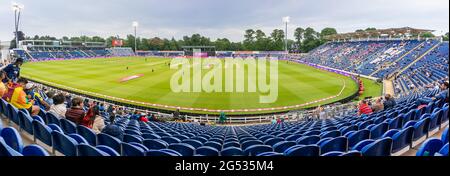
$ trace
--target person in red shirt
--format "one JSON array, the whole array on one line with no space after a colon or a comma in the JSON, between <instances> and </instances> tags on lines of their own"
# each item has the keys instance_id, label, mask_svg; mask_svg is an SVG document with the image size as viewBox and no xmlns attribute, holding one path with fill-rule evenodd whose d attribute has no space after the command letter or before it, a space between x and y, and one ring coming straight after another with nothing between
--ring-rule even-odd
<instances>
[{"instance_id":1,"label":"person in red shirt","mask_svg":"<svg viewBox=\"0 0 450 176\"><path fill-rule=\"evenodd\" d=\"M368 104L367 100L362 100L359 106L359 110L358 115L362 115L364 114L368 115L373 113L372 109L371 108Z\"/></svg>"}]
</instances>

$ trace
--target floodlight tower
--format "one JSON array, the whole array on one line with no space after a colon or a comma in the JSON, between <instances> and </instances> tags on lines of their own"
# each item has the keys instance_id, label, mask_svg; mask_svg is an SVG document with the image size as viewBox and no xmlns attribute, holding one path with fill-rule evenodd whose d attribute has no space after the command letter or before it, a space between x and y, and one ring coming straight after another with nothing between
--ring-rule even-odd
<instances>
[{"instance_id":1,"label":"floodlight tower","mask_svg":"<svg viewBox=\"0 0 450 176\"><path fill-rule=\"evenodd\" d=\"M136 21L135 20L132 24L132 25L134 28L134 32L135 42L134 40L135 44L135 54L137 54L137 29L139 25L140 24Z\"/></svg>"},{"instance_id":2,"label":"floodlight tower","mask_svg":"<svg viewBox=\"0 0 450 176\"><path fill-rule=\"evenodd\" d=\"M15 30L16 46L17 49L19 45L19 35L18 33L20 21L21 12L24 8L24 5L16 3L17 2L13 2L12 5L12 9L14 12Z\"/></svg>"},{"instance_id":3,"label":"floodlight tower","mask_svg":"<svg viewBox=\"0 0 450 176\"><path fill-rule=\"evenodd\" d=\"M285 25L285 50L288 55L289 50L288 52L288 24L290 21L290 17L288 16L285 17L284 16L282 20Z\"/></svg>"}]
</instances>

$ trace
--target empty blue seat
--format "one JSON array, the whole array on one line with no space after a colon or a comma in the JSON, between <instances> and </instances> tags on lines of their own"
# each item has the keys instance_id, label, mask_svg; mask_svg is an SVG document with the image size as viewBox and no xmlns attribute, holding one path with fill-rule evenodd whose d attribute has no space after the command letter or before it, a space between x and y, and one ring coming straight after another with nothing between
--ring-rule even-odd
<instances>
[{"instance_id":1,"label":"empty blue seat","mask_svg":"<svg viewBox=\"0 0 450 176\"><path fill-rule=\"evenodd\" d=\"M138 143L142 143L143 141L140 137L132 135L126 134L124 134L123 138L123 142L128 143L134 142Z\"/></svg>"},{"instance_id":2,"label":"empty blue seat","mask_svg":"<svg viewBox=\"0 0 450 176\"><path fill-rule=\"evenodd\" d=\"M281 153L273 152L263 152L265 153L261 153L255 156L261 157L265 157L263 156L270 157L278 157L285 156Z\"/></svg>"},{"instance_id":3,"label":"empty blue seat","mask_svg":"<svg viewBox=\"0 0 450 176\"><path fill-rule=\"evenodd\" d=\"M177 143L181 143L181 140L178 139L174 137L167 136L163 137L160 139L168 143L169 144Z\"/></svg>"},{"instance_id":4,"label":"empty blue seat","mask_svg":"<svg viewBox=\"0 0 450 176\"><path fill-rule=\"evenodd\" d=\"M109 154L90 145L86 144L81 144L77 145L77 156L88 156L92 157L97 156L110 156Z\"/></svg>"},{"instance_id":5,"label":"empty blue seat","mask_svg":"<svg viewBox=\"0 0 450 176\"><path fill-rule=\"evenodd\" d=\"M11 127L6 127L1 130L0 135L3 139L7 145L16 151L20 153L22 152L23 147L23 143L22 139L20 135L16 129Z\"/></svg>"},{"instance_id":6,"label":"empty blue seat","mask_svg":"<svg viewBox=\"0 0 450 176\"><path fill-rule=\"evenodd\" d=\"M432 120L428 117L425 118L417 122L414 126L414 130L413 139L414 141L418 140L423 137L426 137L428 134L430 124L430 120Z\"/></svg>"},{"instance_id":7,"label":"empty blue seat","mask_svg":"<svg viewBox=\"0 0 450 176\"><path fill-rule=\"evenodd\" d=\"M370 131L365 129L366 130L362 130L358 131L348 134L346 134L346 136L348 139L348 144L349 148L351 148L361 141L365 140L370 138Z\"/></svg>"},{"instance_id":8,"label":"empty blue seat","mask_svg":"<svg viewBox=\"0 0 450 176\"><path fill-rule=\"evenodd\" d=\"M299 145L310 145L315 144L321 140L320 136L316 135L312 135L314 136L305 136L300 138L295 142Z\"/></svg>"},{"instance_id":9,"label":"empty blue seat","mask_svg":"<svg viewBox=\"0 0 450 176\"><path fill-rule=\"evenodd\" d=\"M147 140L147 139L143 141L143 144L150 150L155 150L166 149L169 145L168 143L160 139L153 139Z\"/></svg>"},{"instance_id":10,"label":"empty blue seat","mask_svg":"<svg viewBox=\"0 0 450 176\"><path fill-rule=\"evenodd\" d=\"M195 152L196 149L192 146L188 144L183 143L179 143L177 144L173 144L169 145L169 147L167 148L174 150L178 152L184 156L193 156Z\"/></svg>"},{"instance_id":11,"label":"empty blue seat","mask_svg":"<svg viewBox=\"0 0 450 176\"><path fill-rule=\"evenodd\" d=\"M222 149L222 144L221 144L217 142L211 141L206 142L203 146L207 146L215 148L216 150L221 151Z\"/></svg>"},{"instance_id":12,"label":"empty blue seat","mask_svg":"<svg viewBox=\"0 0 450 176\"><path fill-rule=\"evenodd\" d=\"M244 150L248 148L249 146L256 145L260 145L265 144L261 141L257 140L249 140L251 141L247 141L243 143L241 143L242 149L244 149Z\"/></svg>"},{"instance_id":13,"label":"empty blue seat","mask_svg":"<svg viewBox=\"0 0 450 176\"><path fill-rule=\"evenodd\" d=\"M63 128L59 128L61 127L55 124L48 124L47 127L48 127L53 131L57 131L63 133L65 132L61 129Z\"/></svg>"},{"instance_id":14,"label":"empty blue seat","mask_svg":"<svg viewBox=\"0 0 450 176\"><path fill-rule=\"evenodd\" d=\"M147 151L146 156L173 156L175 157L182 156L181 154L177 152L170 149L163 149L159 150L153 150Z\"/></svg>"},{"instance_id":15,"label":"empty blue seat","mask_svg":"<svg viewBox=\"0 0 450 176\"><path fill-rule=\"evenodd\" d=\"M434 155L436 156L449 156L449 143L448 143L444 145L439 152Z\"/></svg>"},{"instance_id":16,"label":"empty blue seat","mask_svg":"<svg viewBox=\"0 0 450 176\"><path fill-rule=\"evenodd\" d=\"M87 140L83 137L81 135L77 134L73 133L75 134L69 134L68 136L75 140L75 142L76 140L78 144L89 144Z\"/></svg>"},{"instance_id":17,"label":"empty blue seat","mask_svg":"<svg viewBox=\"0 0 450 176\"><path fill-rule=\"evenodd\" d=\"M19 125L20 122L18 116L18 109L14 107L10 104L7 104L8 116L7 116L9 120L13 122L18 125Z\"/></svg>"},{"instance_id":18,"label":"empty blue seat","mask_svg":"<svg viewBox=\"0 0 450 176\"><path fill-rule=\"evenodd\" d=\"M51 133L53 141L53 154L55 150L58 151L66 156L77 156L77 148L76 146L78 145L77 141L76 141L70 137L60 132L56 131L52 131Z\"/></svg>"},{"instance_id":19,"label":"empty blue seat","mask_svg":"<svg viewBox=\"0 0 450 176\"><path fill-rule=\"evenodd\" d=\"M265 141L264 142L265 146L266 145L272 146L280 142L285 141L283 138L277 137L276 138L272 138L268 139Z\"/></svg>"},{"instance_id":20,"label":"empty blue seat","mask_svg":"<svg viewBox=\"0 0 450 176\"><path fill-rule=\"evenodd\" d=\"M228 148L224 148L221 152L221 156L244 156L244 152L242 151L243 150L237 147L226 147Z\"/></svg>"},{"instance_id":21,"label":"empty blue seat","mask_svg":"<svg viewBox=\"0 0 450 176\"><path fill-rule=\"evenodd\" d=\"M194 147L195 148L201 147L203 144L199 141L191 139L185 139L187 140L183 140L182 142L190 145Z\"/></svg>"},{"instance_id":22,"label":"empty blue seat","mask_svg":"<svg viewBox=\"0 0 450 176\"><path fill-rule=\"evenodd\" d=\"M256 156L261 153L268 152L272 152L274 151L272 147L268 145L254 145L250 146L244 150L244 154L247 156Z\"/></svg>"},{"instance_id":23,"label":"empty blue seat","mask_svg":"<svg viewBox=\"0 0 450 176\"><path fill-rule=\"evenodd\" d=\"M56 124L60 126L60 122L58 118L52 113L48 112L50 113L46 113L47 124Z\"/></svg>"},{"instance_id":24,"label":"empty blue seat","mask_svg":"<svg viewBox=\"0 0 450 176\"><path fill-rule=\"evenodd\" d=\"M158 134L148 133L143 133L142 136L144 139L161 139L161 136L157 135Z\"/></svg>"},{"instance_id":25,"label":"empty blue seat","mask_svg":"<svg viewBox=\"0 0 450 176\"><path fill-rule=\"evenodd\" d=\"M145 156L146 150L145 152L142 148L126 143L121 143L122 147L121 145L122 151L121 150L122 156Z\"/></svg>"},{"instance_id":26,"label":"empty blue seat","mask_svg":"<svg viewBox=\"0 0 450 176\"><path fill-rule=\"evenodd\" d=\"M33 135L33 131L32 124L33 119L28 115L21 111L19 111L18 114L18 116L20 124L20 129L25 131L29 134Z\"/></svg>"},{"instance_id":27,"label":"empty blue seat","mask_svg":"<svg viewBox=\"0 0 450 176\"><path fill-rule=\"evenodd\" d=\"M114 149L108 146L104 145L98 145L96 148L102 151L103 152L104 152L111 156L120 156L120 154Z\"/></svg>"},{"instance_id":28,"label":"empty blue seat","mask_svg":"<svg viewBox=\"0 0 450 176\"><path fill-rule=\"evenodd\" d=\"M29 145L25 147L24 147L22 152L23 156L40 156L38 157L45 156L50 156L48 152L43 148L40 146L32 144L33 145Z\"/></svg>"},{"instance_id":29,"label":"empty blue seat","mask_svg":"<svg viewBox=\"0 0 450 176\"><path fill-rule=\"evenodd\" d=\"M370 130L371 134L370 133L371 139L378 139L383 136L382 135L388 131L389 125L388 123L383 123L376 125L371 128Z\"/></svg>"},{"instance_id":30,"label":"empty blue seat","mask_svg":"<svg viewBox=\"0 0 450 176\"><path fill-rule=\"evenodd\" d=\"M51 129L41 122L37 121L38 120L33 120L32 124L33 126L34 136L33 134L34 140L35 143L37 138L40 141L49 146L52 146L52 139L51 135L52 129Z\"/></svg>"},{"instance_id":31,"label":"empty blue seat","mask_svg":"<svg viewBox=\"0 0 450 176\"><path fill-rule=\"evenodd\" d=\"M343 152L331 151L333 152L329 152L321 155L321 156L328 157L332 157L341 156L345 154L345 152Z\"/></svg>"},{"instance_id":32,"label":"empty blue seat","mask_svg":"<svg viewBox=\"0 0 450 176\"><path fill-rule=\"evenodd\" d=\"M274 151L280 153L284 153L286 149L287 149L293 146L297 145L297 143L292 141L282 141L274 145L273 146Z\"/></svg>"},{"instance_id":33,"label":"empty blue seat","mask_svg":"<svg viewBox=\"0 0 450 176\"><path fill-rule=\"evenodd\" d=\"M323 142L325 143L320 144L321 152L322 153L327 153L333 151L347 152L348 148L348 139L345 137L338 137L330 140Z\"/></svg>"},{"instance_id":34,"label":"empty blue seat","mask_svg":"<svg viewBox=\"0 0 450 176\"><path fill-rule=\"evenodd\" d=\"M297 145L292 147L291 147L287 149L284 153L285 156L310 156L312 157L321 155L320 154L320 147L316 145Z\"/></svg>"},{"instance_id":35,"label":"empty blue seat","mask_svg":"<svg viewBox=\"0 0 450 176\"><path fill-rule=\"evenodd\" d=\"M358 151L350 151L341 155L342 156L357 157L361 157L362 155L362 153Z\"/></svg>"},{"instance_id":36,"label":"empty blue seat","mask_svg":"<svg viewBox=\"0 0 450 176\"><path fill-rule=\"evenodd\" d=\"M232 141L224 143L223 148L234 147L240 148L241 146L242 145L238 142L234 141Z\"/></svg>"},{"instance_id":37,"label":"empty blue seat","mask_svg":"<svg viewBox=\"0 0 450 176\"><path fill-rule=\"evenodd\" d=\"M76 124L66 119L61 119L60 122L61 126L60 126L63 130L65 134L69 134L76 133Z\"/></svg>"},{"instance_id":38,"label":"empty blue seat","mask_svg":"<svg viewBox=\"0 0 450 176\"><path fill-rule=\"evenodd\" d=\"M205 156L219 156L219 151L216 149L212 147L207 146L203 146L196 149L196 154L199 154Z\"/></svg>"},{"instance_id":39,"label":"empty blue seat","mask_svg":"<svg viewBox=\"0 0 450 176\"><path fill-rule=\"evenodd\" d=\"M289 136L288 136L284 139L287 141L295 141L300 138L304 136L301 134L294 134Z\"/></svg>"},{"instance_id":40,"label":"empty blue seat","mask_svg":"<svg viewBox=\"0 0 450 176\"><path fill-rule=\"evenodd\" d=\"M361 152L363 155L364 156L389 156L391 155L392 147L393 140L390 138L384 138L373 142L373 143L367 145L363 148L362 148Z\"/></svg>"},{"instance_id":41,"label":"empty blue seat","mask_svg":"<svg viewBox=\"0 0 450 176\"><path fill-rule=\"evenodd\" d=\"M386 133L383 137L390 137L394 140L393 141L392 153L395 153L404 150L405 148L409 148L408 149L412 147L413 137L414 128L412 127L407 127L407 128L400 130L392 130Z\"/></svg>"},{"instance_id":42,"label":"empty blue seat","mask_svg":"<svg viewBox=\"0 0 450 176\"><path fill-rule=\"evenodd\" d=\"M116 152L120 152L121 150L121 141L118 139L114 137L104 133L101 133L97 135L97 145L104 145L110 147L116 151Z\"/></svg>"},{"instance_id":43,"label":"empty blue seat","mask_svg":"<svg viewBox=\"0 0 450 176\"><path fill-rule=\"evenodd\" d=\"M76 128L78 134L82 136L88 141L89 145L96 146L97 144L97 136L94 131L84 126L80 125ZM48 114L50 114L49 112Z\"/></svg>"},{"instance_id":44,"label":"empty blue seat","mask_svg":"<svg viewBox=\"0 0 450 176\"><path fill-rule=\"evenodd\" d=\"M416 154L416 156L433 156L441 150L444 145L444 144L440 139L432 138L433 139L429 139L425 142L422 145L419 149Z\"/></svg>"},{"instance_id":45,"label":"empty blue seat","mask_svg":"<svg viewBox=\"0 0 450 176\"><path fill-rule=\"evenodd\" d=\"M442 134L441 140L442 140L444 144L447 143L449 143L449 128L447 127Z\"/></svg>"},{"instance_id":46,"label":"empty blue seat","mask_svg":"<svg viewBox=\"0 0 450 176\"><path fill-rule=\"evenodd\" d=\"M2 137L0 137L0 157L3 156L22 156L22 154L18 152L6 144L6 143Z\"/></svg>"}]
</instances>

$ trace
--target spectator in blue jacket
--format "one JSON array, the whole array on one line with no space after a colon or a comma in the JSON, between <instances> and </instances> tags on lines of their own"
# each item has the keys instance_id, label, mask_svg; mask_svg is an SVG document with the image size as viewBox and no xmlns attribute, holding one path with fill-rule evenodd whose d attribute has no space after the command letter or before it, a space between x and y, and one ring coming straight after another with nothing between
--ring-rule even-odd
<instances>
[{"instance_id":1,"label":"spectator in blue jacket","mask_svg":"<svg viewBox=\"0 0 450 176\"><path fill-rule=\"evenodd\" d=\"M385 110L393 108L396 106L396 102L393 97L389 94L386 94L385 96L385 100L383 104L384 106L384 108Z\"/></svg>"},{"instance_id":2,"label":"spectator in blue jacket","mask_svg":"<svg viewBox=\"0 0 450 176\"><path fill-rule=\"evenodd\" d=\"M1 81L4 83L8 83L6 82L11 81L16 82L17 80L20 76L20 67L21 67L23 63L23 59L21 58L17 58L15 62L16 63L10 64L6 67L5 67L3 71L6 73L6 78Z\"/></svg>"},{"instance_id":3,"label":"spectator in blue jacket","mask_svg":"<svg viewBox=\"0 0 450 176\"><path fill-rule=\"evenodd\" d=\"M110 124L109 124L103 128L102 133L104 133L112 136L118 138L118 139L123 140L123 131L119 126L115 125L115 115L113 114L111 115L110 116Z\"/></svg>"}]
</instances>

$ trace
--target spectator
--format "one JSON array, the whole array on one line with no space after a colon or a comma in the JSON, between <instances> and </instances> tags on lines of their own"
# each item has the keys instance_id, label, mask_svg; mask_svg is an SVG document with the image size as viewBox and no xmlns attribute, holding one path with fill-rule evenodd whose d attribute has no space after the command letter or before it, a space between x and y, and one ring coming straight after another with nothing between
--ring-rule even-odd
<instances>
[{"instance_id":1,"label":"spectator","mask_svg":"<svg viewBox=\"0 0 450 176\"><path fill-rule=\"evenodd\" d=\"M45 101L43 99L39 93L35 91L35 87L33 83L27 83L24 90L27 95L27 98L30 100L34 100L34 105L36 105L43 109L47 110L46 111L50 110L50 105Z\"/></svg>"},{"instance_id":2,"label":"spectator","mask_svg":"<svg viewBox=\"0 0 450 176\"><path fill-rule=\"evenodd\" d=\"M72 104L71 108L67 110L65 115L66 119L67 119L73 122L77 125L80 125L82 121L82 120L85 116L85 111L83 110L84 104L82 99L78 97L72 99Z\"/></svg>"},{"instance_id":3,"label":"spectator","mask_svg":"<svg viewBox=\"0 0 450 176\"><path fill-rule=\"evenodd\" d=\"M110 124L109 124L103 128L102 133L104 133L110 135L119 139L119 140L123 140L123 131L119 126L115 125L115 117L111 115L110 118Z\"/></svg>"},{"instance_id":4,"label":"spectator","mask_svg":"<svg viewBox=\"0 0 450 176\"><path fill-rule=\"evenodd\" d=\"M440 93L439 93L434 97L425 97L421 98L416 101L416 105L420 106L421 105L427 105L431 102L436 100L440 100L446 102L450 101L449 100L449 82L447 81L445 82L443 82L440 87Z\"/></svg>"},{"instance_id":5,"label":"spectator","mask_svg":"<svg viewBox=\"0 0 450 176\"><path fill-rule=\"evenodd\" d=\"M368 115L374 112L372 110L370 107L367 102L367 100L362 100L359 106L359 110L358 115L362 115L364 114Z\"/></svg>"},{"instance_id":6,"label":"spectator","mask_svg":"<svg viewBox=\"0 0 450 176\"><path fill-rule=\"evenodd\" d=\"M373 103L372 109L374 113L379 112L384 110L384 106L382 102L382 99L380 98L381 99L377 99L375 103L374 105Z\"/></svg>"},{"instance_id":7,"label":"spectator","mask_svg":"<svg viewBox=\"0 0 450 176\"><path fill-rule=\"evenodd\" d=\"M49 112L54 114L59 119L65 118L66 113L67 109L65 103L66 99L64 95L62 94L58 94L52 98L54 104L52 106L51 104L50 110Z\"/></svg>"},{"instance_id":8,"label":"spectator","mask_svg":"<svg viewBox=\"0 0 450 176\"><path fill-rule=\"evenodd\" d=\"M25 109L29 111L32 116L38 115L40 109L38 106L34 106L34 100L32 100L28 99L24 89L25 85L29 82L26 80L27 79L21 78L17 81L18 83L18 88L17 86L14 90L10 101L13 106L19 109Z\"/></svg>"},{"instance_id":9,"label":"spectator","mask_svg":"<svg viewBox=\"0 0 450 176\"><path fill-rule=\"evenodd\" d=\"M385 96L385 100L383 104L384 104L384 109L387 110L395 107L396 105L396 101L394 100L390 94L386 94Z\"/></svg>"},{"instance_id":10,"label":"spectator","mask_svg":"<svg viewBox=\"0 0 450 176\"><path fill-rule=\"evenodd\" d=\"M94 112L95 117L94 119L92 127L92 130L97 134L101 133L101 132L105 127L106 126L104 120L102 116L100 116L99 108L96 106L95 105Z\"/></svg>"},{"instance_id":11,"label":"spectator","mask_svg":"<svg viewBox=\"0 0 450 176\"><path fill-rule=\"evenodd\" d=\"M10 64L6 67L5 67L3 71L6 73L6 78L2 80L4 82L2 83L12 82L16 82L20 76L20 67L21 67L23 63L23 59L21 58L17 58L15 62L16 63Z\"/></svg>"},{"instance_id":12,"label":"spectator","mask_svg":"<svg viewBox=\"0 0 450 176\"><path fill-rule=\"evenodd\" d=\"M57 94L53 91L49 91L46 93L47 99L44 101L46 101L48 105L52 106L54 104L53 97Z\"/></svg>"},{"instance_id":13,"label":"spectator","mask_svg":"<svg viewBox=\"0 0 450 176\"><path fill-rule=\"evenodd\" d=\"M2 96L6 93L7 89L6 86L2 81L0 84L0 97L4 97ZM6 77L6 73L3 71L0 72L1 76L1 80L4 80Z\"/></svg>"}]
</instances>

